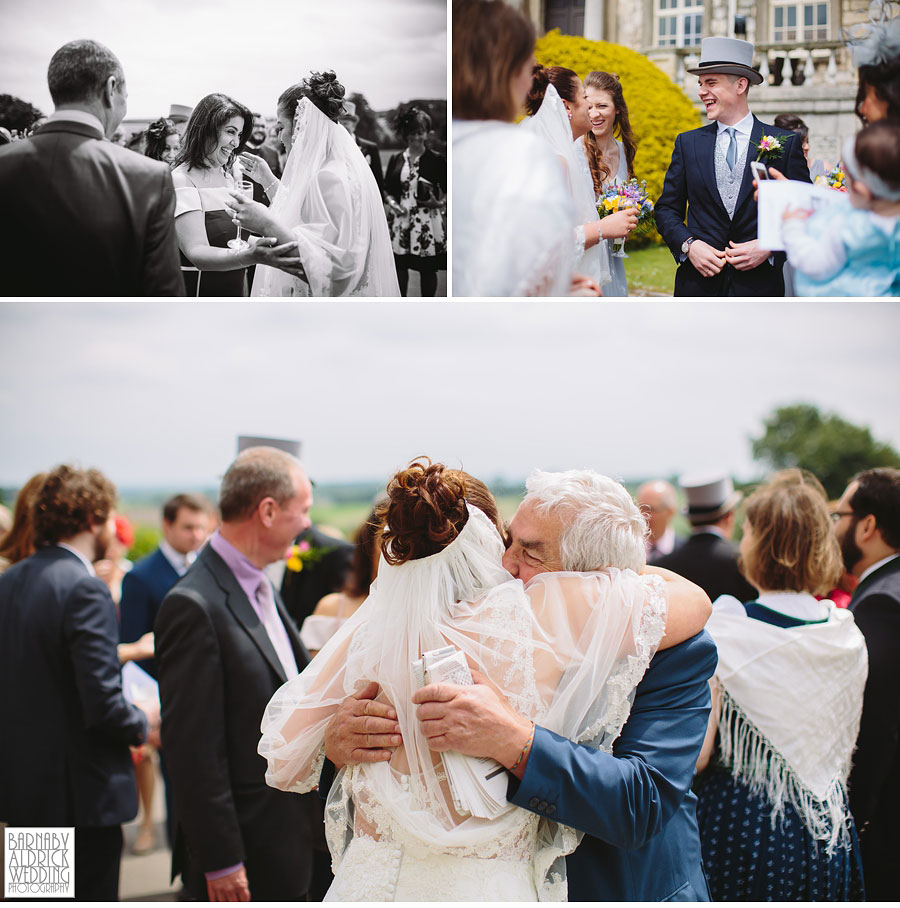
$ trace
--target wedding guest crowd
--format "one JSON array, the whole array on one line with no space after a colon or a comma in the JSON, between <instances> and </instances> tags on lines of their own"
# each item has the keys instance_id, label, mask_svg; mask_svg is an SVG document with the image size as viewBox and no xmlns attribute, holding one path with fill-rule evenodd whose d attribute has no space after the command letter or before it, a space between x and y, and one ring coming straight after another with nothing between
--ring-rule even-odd
<instances>
[{"instance_id":1,"label":"wedding guest crowd","mask_svg":"<svg viewBox=\"0 0 900 908\"><path fill-rule=\"evenodd\" d=\"M286 795L265 785L265 761L255 752L261 716L276 688L305 668L311 650L322 649L364 602L379 565L383 509L376 509L362 523L353 546L309 524L310 484L297 460L272 448L243 451L225 474L220 495L221 529L209 501L187 492L171 497L163 508L160 546L124 573L119 616L114 602L115 570L102 583L94 566L122 562L111 546L128 543L128 524L116 511L116 489L101 472L59 466L28 479L16 497L12 526L0 539L6 569L0 577L0 680L28 694L0 703L5 733L0 750L0 820L13 825L71 825L76 827L76 893L79 898L116 898L123 823L144 810L138 854L154 847L148 792L152 794L159 705L127 701L118 669L123 658L135 658L160 681L162 750L174 869L194 898L323 897L331 881L323 834L323 805L317 795ZM895 709L900 621L900 470L879 467L850 478L841 500L829 505L815 476L795 469L774 474L745 500L728 475L681 477L677 489L659 479L638 488L641 554L672 546L656 562L697 583L714 602L707 629L718 649L706 732L696 739L696 808L684 789L675 805L688 823L666 860L687 861L686 837L696 836L712 898L769 901L891 899L900 771L900 713ZM504 564L526 583L534 576L525 540L541 532L540 513L526 501L512 521ZM608 872L581 874L581 850L570 858L570 897L622 897L609 875L619 859L600 849ZM62 777L57 764L65 753L78 753L85 768L71 797L48 780ZM830 597L845 571L859 580L847 609L837 607ZM692 532L685 541L671 539L680 493ZM286 608L264 569L283 558ZM349 700L342 722L367 714L370 691ZM358 733L338 724L332 746L341 754ZM529 795L513 802L546 815L544 802ZM536 766L553 752L534 742ZM742 522L740 549L730 540ZM705 881L694 895L706 899ZM579 787L581 799L597 796Z\"/></svg>"}]
</instances>

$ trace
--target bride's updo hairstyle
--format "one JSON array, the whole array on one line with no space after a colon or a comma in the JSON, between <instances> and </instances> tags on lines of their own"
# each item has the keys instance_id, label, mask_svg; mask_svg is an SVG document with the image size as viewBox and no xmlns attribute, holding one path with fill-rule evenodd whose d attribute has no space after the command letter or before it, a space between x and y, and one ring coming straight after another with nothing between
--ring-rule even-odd
<instances>
[{"instance_id":1,"label":"bride's updo hairstyle","mask_svg":"<svg viewBox=\"0 0 900 908\"><path fill-rule=\"evenodd\" d=\"M545 67L538 63L533 70L532 86L526 98L526 110L529 115L535 115L541 107L548 85L552 84L561 98L570 103L575 103L581 84L578 75L570 69L558 66Z\"/></svg>"},{"instance_id":2,"label":"bride's updo hairstyle","mask_svg":"<svg viewBox=\"0 0 900 908\"><path fill-rule=\"evenodd\" d=\"M335 123L344 112L345 87L338 81L334 70L321 73L311 72L309 77L285 90L278 100L278 111L284 111L292 122L300 99L306 97L327 117Z\"/></svg>"},{"instance_id":3,"label":"bride's updo hairstyle","mask_svg":"<svg viewBox=\"0 0 900 908\"><path fill-rule=\"evenodd\" d=\"M389 564L398 565L438 553L455 540L468 520L467 501L483 512L497 527L502 537L503 529L494 499L484 483L461 470L449 468L426 457L419 457L393 477L387 486L388 500L380 506L379 514L386 522L381 541L382 553Z\"/></svg>"}]
</instances>

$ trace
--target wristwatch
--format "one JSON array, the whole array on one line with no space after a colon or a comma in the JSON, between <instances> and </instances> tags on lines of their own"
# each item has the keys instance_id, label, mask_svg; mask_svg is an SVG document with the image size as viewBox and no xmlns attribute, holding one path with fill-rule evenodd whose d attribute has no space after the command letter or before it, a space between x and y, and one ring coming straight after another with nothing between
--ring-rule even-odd
<instances>
[{"instance_id":1,"label":"wristwatch","mask_svg":"<svg viewBox=\"0 0 900 908\"><path fill-rule=\"evenodd\" d=\"M683 243L681 247L682 254L688 255L690 245L695 241L695 237L691 236L686 239Z\"/></svg>"}]
</instances>

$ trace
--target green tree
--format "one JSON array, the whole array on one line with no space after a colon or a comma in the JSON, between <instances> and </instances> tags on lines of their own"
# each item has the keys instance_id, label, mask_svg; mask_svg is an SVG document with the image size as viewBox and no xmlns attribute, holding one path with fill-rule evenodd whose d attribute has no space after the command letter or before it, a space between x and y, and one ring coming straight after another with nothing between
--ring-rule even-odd
<instances>
[{"instance_id":1,"label":"green tree","mask_svg":"<svg viewBox=\"0 0 900 908\"><path fill-rule=\"evenodd\" d=\"M881 466L900 467L900 454L889 445L875 440L868 427L854 425L835 413L821 413L814 405L799 403L777 408L764 422L764 432L760 437L751 439L753 457L773 469L799 467L811 470L823 484L829 497L836 498L841 495L851 477L862 470Z\"/></svg>"}]
</instances>

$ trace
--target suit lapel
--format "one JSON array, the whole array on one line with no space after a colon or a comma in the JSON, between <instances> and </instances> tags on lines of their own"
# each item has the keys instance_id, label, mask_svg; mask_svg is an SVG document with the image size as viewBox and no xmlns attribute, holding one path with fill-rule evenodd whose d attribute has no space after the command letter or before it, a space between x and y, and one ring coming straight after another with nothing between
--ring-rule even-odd
<instances>
[{"instance_id":1,"label":"suit lapel","mask_svg":"<svg viewBox=\"0 0 900 908\"><path fill-rule=\"evenodd\" d=\"M715 157L715 147L717 135L717 124L713 122L698 130L695 147L696 165L697 169L708 189L712 199L727 219L727 212L722 202L716 178Z\"/></svg>"},{"instance_id":2,"label":"suit lapel","mask_svg":"<svg viewBox=\"0 0 900 908\"><path fill-rule=\"evenodd\" d=\"M763 123L754 116L752 129L745 162L743 179L735 207L735 214L752 194L753 188L752 184L753 176L750 167L750 163L755 160L758 146L763 134Z\"/></svg>"},{"instance_id":3,"label":"suit lapel","mask_svg":"<svg viewBox=\"0 0 900 908\"><path fill-rule=\"evenodd\" d=\"M275 589L275 600L277 609L289 639L297 666L301 672L310 661L310 656L297 631L293 620L287 612L279 592Z\"/></svg>"},{"instance_id":4,"label":"suit lapel","mask_svg":"<svg viewBox=\"0 0 900 908\"><path fill-rule=\"evenodd\" d=\"M890 574L900 572L900 557L893 559L883 566L869 575L857 586L852 595L851 602L851 609L855 606L864 591L873 582Z\"/></svg>"},{"instance_id":5,"label":"suit lapel","mask_svg":"<svg viewBox=\"0 0 900 908\"><path fill-rule=\"evenodd\" d=\"M249 635L282 683L287 681L284 669L265 628L246 595L232 572L224 561L208 544L199 557L203 559L213 576L225 595L225 604L243 630Z\"/></svg>"}]
</instances>

